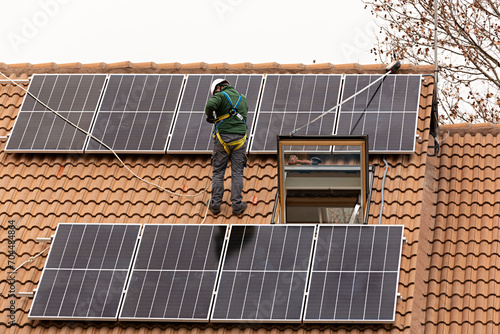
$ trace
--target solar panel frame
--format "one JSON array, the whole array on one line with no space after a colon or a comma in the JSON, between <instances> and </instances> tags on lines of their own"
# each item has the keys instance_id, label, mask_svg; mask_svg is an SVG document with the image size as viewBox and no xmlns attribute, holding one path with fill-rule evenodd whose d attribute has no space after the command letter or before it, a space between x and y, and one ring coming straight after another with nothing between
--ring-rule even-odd
<instances>
[{"instance_id":1,"label":"solar panel frame","mask_svg":"<svg viewBox=\"0 0 500 334\"><path fill-rule=\"evenodd\" d=\"M265 79L253 132L250 148L250 153L276 154L277 150L277 135L287 135L295 129L306 124L338 104L342 89L342 74L268 74ZM333 135L335 130L338 109L312 123L300 131L306 135ZM286 152L301 152L314 150L316 152L331 152L331 147L292 147ZM285 100L277 103L278 91L287 87L280 86L280 79L285 80L290 77ZM292 81L302 79L302 83L299 93L290 95ZM314 78L315 82L310 96L304 93L304 82ZM319 94L316 90L318 78L326 78L326 87ZM266 94L274 94L271 109L266 107ZM290 100L297 98L292 104L296 104L295 111L287 110ZM285 119L293 120L293 125L284 130ZM267 131L259 132L259 124L268 124ZM317 107L320 97L323 101L319 107L313 108L315 103ZM329 94L329 87L333 84L334 91ZM309 107L305 106L303 101L309 101ZM277 127L273 118L281 123Z\"/></svg>"},{"instance_id":2,"label":"solar panel frame","mask_svg":"<svg viewBox=\"0 0 500 334\"><path fill-rule=\"evenodd\" d=\"M338 224L320 224L318 228L316 245L310 272L303 321L305 323L394 323L397 303L397 296L404 229L404 225L360 225ZM379 316L366 318L366 314L374 310L368 307L369 293L377 292L377 283L382 283L379 299L379 304L376 310ZM385 248L385 254L383 258L375 252L376 234L377 230L387 229ZM359 229L359 237L356 252L346 253L349 229L354 233L355 229ZM324 274L320 305L318 311L314 300L318 295L311 286L318 282L317 276ZM349 305L349 316L344 318L337 318L337 311L344 312L346 307L339 306L343 297L350 298ZM370 244L361 240L362 229L373 229L373 236ZM370 263L365 262L360 263L361 270L357 270L361 252L370 254ZM330 241L328 245L324 242L322 233L328 233L328 229L332 229ZM354 312L363 306L363 319L350 315ZM334 290L332 296L327 296L325 290L332 285L326 282L333 282ZM385 281L391 281L393 290L389 285L389 298L387 298L387 290L383 290ZM347 229L344 235L333 235L333 229ZM328 256L318 255L322 249L328 249ZM333 317L320 316L325 312L331 312L333 309ZM385 300L392 308L381 304L386 291ZM333 241L335 237L344 238L343 243ZM355 295L353 291L363 289L364 294ZM380 266L393 268L391 270L381 270ZM389 241L393 241L391 250L389 250ZM384 279L385 273L390 273L389 278ZM316 312L317 317L310 316L311 312ZM334 257L341 253L342 259ZM334 248L342 245L342 250ZM371 270L372 265L379 270ZM322 270L318 270L318 266L323 266ZM389 256L391 263L386 262ZM381 318L381 312L386 313ZM335 254L331 258L329 254ZM391 234L394 239L390 240ZM327 263L323 262L326 257ZM397 246L397 251L393 248Z\"/></svg>"},{"instance_id":3,"label":"solar panel frame","mask_svg":"<svg viewBox=\"0 0 500 334\"><path fill-rule=\"evenodd\" d=\"M140 230L143 225L137 224L83 224L59 223L37 289L28 317L31 320L83 320L116 321L124 295L124 290L136 249ZM119 249L115 248L113 242L118 240L112 236L114 232L120 233L120 229L124 229ZM57 314L46 314L51 312L51 305L55 305L58 309ZM84 241L91 241L94 236L92 247L85 247ZM107 242L103 250L103 243L99 242L107 238ZM102 259L95 256L104 251ZM124 241L133 241L133 245L127 245ZM64 294L59 294L58 289L64 289ZM92 295L87 294L83 291L92 291ZM72 248L78 242L78 249ZM72 305L72 314L68 313ZM101 311L101 316L94 315ZM105 234L110 227L109 235ZM91 233L96 229L95 236ZM72 261L73 265L66 268ZM42 307L44 312L38 312ZM115 268L111 268L113 261ZM86 317L81 314L86 312ZM50 287L48 291L45 286ZM101 229L105 230L100 234Z\"/></svg>"},{"instance_id":4,"label":"solar panel frame","mask_svg":"<svg viewBox=\"0 0 500 334\"><path fill-rule=\"evenodd\" d=\"M197 154L212 153L213 147L213 140L212 135L214 127L205 121L206 118L204 108L207 101L211 95L209 91L211 82L218 78L222 78L227 79L234 88L247 97L248 104L249 108L247 114L247 141L250 136L258 109L264 75L260 74L188 74L185 85L169 138L170 138L166 153L181 153L185 154L190 153ZM248 86L246 90L239 88L238 79L248 77ZM252 84L258 85L256 94L250 94L254 88ZM190 137L188 134L189 130L196 128L197 130L191 131L194 135ZM196 84L196 89L193 93L191 86ZM202 87L199 86L202 80ZM186 106L191 103L191 107Z\"/></svg>"},{"instance_id":5,"label":"solar panel frame","mask_svg":"<svg viewBox=\"0 0 500 334\"><path fill-rule=\"evenodd\" d=\"M231 226L228 242L225 251L211 316L211 322L239 322L256 323L273 322L300 323L304 312L303 308L312 255L316 225L309 224L285 225L238 224ZM244 255L244 240L256 229L257 233L254 247L249 254ZM287 242L287 233L284 238L280 240L279 229L290 231L299 229L300 233L296 244L292 244L294 233ZM236 262L228 257L228 253L237 251L238 258ZM267 248L267 254L264 247L258 247L258 240L259 236L264 238L264 244ZM276 246L281 241L281 255L273 251L272 246ZM289 271L290 267L284 260L286 256L293 260L293 269ZM273 317L273 315L282 313L285 317ZM235 317L234 312L240 312L241 317ZM243 291L244 296L242 305L240 302ZM246 290L241 284L246 281ZM226 313L225 318L219 315ZM305 236L301 239L303 230ZM224 285L230 283L231 287ZM232 245L239 247L234 249ZM232 302L236 301L237 305Z\"/></svg>"},{"instance_id":6,"label":"solar panel frame","mask_svg":"<svg viewBox=\"0 0 500 334\"><path fill-rule=\"evenodd\" d=\"M185 80L185 74L111 74L102 97L92 128L92 135L100 139L118 153L142 153L161 154L165 153L176 113L179 106ZM109 153L108 149L90 138L86 146L85 153ZM160 101L163 96L163 103L158 104ZM168 85L163 87L168 79ZM126 139L125 143L119 138Z\"/></svg>"},{"instance_id":7,"label":"solar panel frame","mask_svg":"<svg viewBox=\"0 0 500 334\"><path fill-rule=\"evenodd\" d=\"M33 153L37 152L50 153L83 153L87 140L87 135L76 129L36 101L27 93L24 98L14 124L13 130L4 151L18 153ZM107 78L107 74L33 74L27 90L51 108L86 131L90 131L91 127ZM82 86L82 80L93 77L90 87ZM78 84L75 88L71 80L80 78ZM73 110L80 106L82 110ZM82 94L87 96L83 101ZM68 99L72 100L71 104Z\"/></svg>"},{"instance_id":8,"label":"solar panel frame","mask_svg":"<svg viewBox=\"0 0 500 334\"><path fill-rule=\"evenodd\" d=\"M390 75L361 94L341 106L339 110L335 133L339 135L354 135L365 134L369 136L370 153L379 154L390 153L415 153L417 128L422 76L415 74L407 75ZM383 75L347 74L344 79L344 87L342 91L342 101L346 99ZM400 93L404 93L404 101L401 100ZM387 95L391 98L390 103L386 102ZM413 91L412 86L418 90ZM386 99L382 98L385 94Z\"/></svg>"},{"instance_id":9,"label":"solar panel frame","mask_svg":"<svg viewBox=\"0 0 500 334\"><path fill-rule=\"evenodd\" d=\"M144 228L139 247L130 274L130 278L128 282L119 317L119 321L159 321L182 322L208 322L213 304L215 288L222 262L226 240L227 232L230 226L223 224L147 224ZM192 269L194 257L204 253L193 247L189 267L181 261L182 253L189 252L189 248L184 247L184 240L174 239L173 229L184 229L184 235L194 228L198 228L196 242L203 237L204 230L211 228L212 232L205 259L204 266L214 267L214 263L207 265L209 253L218 250L210 248L216 237L222 237L222 244L216 245L220 252L216 269ZM186 310L185 301L190 296L185 294L189 289L190 282L188 281L193 271L196 280L196 273L203 272L198 286L198 292L192 315L192 317L179 316ZM170 229L161 262L153 258L155 252L161 254L162 248L156 242L160 229L165 230ZM195 317L194 314L201 309L197 306L204 303L199 298L202 293L209 294L210 298L206 312L206 317ZM175 267L180 266L185 269L172 268L173 264L168 262L168 248L175 250L176 242L180 242L180 249L177 255ZM168 297L164 309L154 309L159 302L164 302L160 287L164 285L169 285ZM185 285L181 301L176 299L175 285ZM154 289L154 293L148 296L153 299L148 302L146 288L152 291L149 278L157 279ZM212 287L205 285L202 289L206 272L212 272L214 277L207 277L213 280ZM149 316L138 316L137 313L141 305L145 307L150 305ZM153 232L152 228L156 228L155 241L152 245L144 236ZM178 317L165 316L178 308ZM140 266L144 267L145 257L149 253L147 268L136 268ZM163 311L163 317L150 315L159 311ZM135 307L134 315L127 314L132 307ZM158 276L147 277L149 273L158 273ZM141 284L140 291L135 289L136 284ZM138 299L133 299L136 294L140 295ZM180 273L180 280L175 276ZM138 273L145 273L143 277ZM157 269L149 268L151 265ZM222 235L216 235L222 231ZM182 275L187 273L186 278ZM142 284L139 282L142 277ZM169 273L174 273L169 277Z\"/></svg>"}]
</instances>

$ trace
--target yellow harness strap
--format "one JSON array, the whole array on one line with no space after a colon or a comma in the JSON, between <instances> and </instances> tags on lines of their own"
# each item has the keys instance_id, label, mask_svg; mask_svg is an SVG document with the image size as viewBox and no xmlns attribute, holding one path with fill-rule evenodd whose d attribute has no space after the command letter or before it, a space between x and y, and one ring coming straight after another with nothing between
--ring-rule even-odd
<instances>
[{"instance_id":1,"label":"yellow harness strap","mask_svg":"<svg viewBox=\"0 0 500 334\"><path fill-rule=\"evenodd\" d=\"M233 150L236 150L243 146L244 142L245 143L247 136L246 134L240 139L232 142L226 143L223 141L221 137L219 132L218 131L216 135L219 141L224 148L227 154L230 155ZM229 147L229 146L234 146L231 150Z\"/></svg>"},{"instance_id":2,"label":"yellow harness strap","mask_svg":"<svg viewBox=\"0 0 500 334\"><path fill-rule=\"evenodd\" d=\"M217 123L225 119L230 117L231 115L228 113L227 113L223 115L219 117L218 116L215 120L215 123Z\"/></svg>"}]
</instances>

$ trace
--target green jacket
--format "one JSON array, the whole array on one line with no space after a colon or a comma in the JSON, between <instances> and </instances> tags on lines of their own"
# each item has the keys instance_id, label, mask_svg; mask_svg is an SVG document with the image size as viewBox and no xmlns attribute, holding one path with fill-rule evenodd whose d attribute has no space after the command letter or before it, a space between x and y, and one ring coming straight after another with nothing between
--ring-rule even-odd
<instances>
[{"instance_id":1,"label":"green jacket","mask_svg":"<svg viewBox=\"0 0 500 334\"><path fill-rule=\"evenodd\" d=\"M225 95L220 92L218 92L211 97L207 102L205 108L205 112L207 116L213 116L214 111L216 115L215 117L219 117L230 112L231 106ZM219 133L242 134L246 134L247 131L246 124L234 116L230 116L219 125ZM247 116L248 106L246 97L243 94L241 101L236 111L247 121ZM237 102L240 94L231 86L227 86L222 89L229 95L234 107Z\"/></svg>"}]
</instances>

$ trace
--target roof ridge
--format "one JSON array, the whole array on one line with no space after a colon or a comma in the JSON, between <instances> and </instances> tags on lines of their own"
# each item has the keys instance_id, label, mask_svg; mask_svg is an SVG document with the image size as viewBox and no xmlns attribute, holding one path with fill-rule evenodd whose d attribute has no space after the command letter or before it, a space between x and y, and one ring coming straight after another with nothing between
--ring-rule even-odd
<instances>
[{"instance_id":1,"label":"roof ridge","mask_svg":"<svg viewBox=\"0 0 500 334\"><path fill-rule=\"evenodd\" d=\"M457 134L461 136L468 134L474 135L476 134L480 134L484 135L489 134L496 135L500 134L500 124L486 123L479 123L475 124L469 123L458 123L456 124L449 124L441 125L439 129L441 135L452 135Z\"/></svg>"},{"instance_id":2,"label":"roof ridge","mask_svg":"<svg viewBox=\"0 0 500 334\"><path fill-rule=\"evenodd\" d=\"M0 70L9 76L26 74L30 75L36 73L130 73L182 73L186 74L195 73L205 73L209 74L222 73L234 74L239 73L260 73L303 74L318 73L341 74L351 73L356 74L366 73L370 74L385 73L386 64L363 64L355 63L343 64L321 63L305 64L299 63L281 64L276 62L260 63L252 63L248 62L231 64L225 63L213 63L199 62L182 64L177 62L167 63L143 62L134 63L129 61L110 63L91 63L83 64L79 62L58 64L53 62L36 64L26 63L20 63L10 64L0 63ZM402 64L398 72L408 74L430 74L434 71L432 65L424 65Z\"/></svg>"}]
</instances>

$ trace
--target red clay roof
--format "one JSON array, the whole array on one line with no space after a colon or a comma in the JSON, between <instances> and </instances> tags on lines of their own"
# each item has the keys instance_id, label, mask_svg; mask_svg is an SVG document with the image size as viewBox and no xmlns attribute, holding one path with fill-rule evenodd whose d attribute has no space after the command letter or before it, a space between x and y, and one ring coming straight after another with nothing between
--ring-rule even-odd
<instances>
[{"instance_id":1,"label":"red clay roof","mask_svg":"<svg viewBox=\"0 0 500 334\"><path fill-rule=\"evenodd\" d=\"M437 333L442 331L459 332L495 333L499 331L500 321L500 301L499 297L500 285L499 257L500 229L500 126L488 124L472 125L445 125L441 129L441 150L436 177L436 194L433 217L434 223L429 241L431 246L429 254L431 261L428 271L425 313L423 324L427 332Z\"/></svg>"},{"instance_id":2,"label":"red clay roof","mask_svg":"<svg viewBox=\"0 0 500 334\"><path fill-rule=\"evenodd\" d=\"M497 270L500 181L496 176L500 158L500 128L492 126L443 126L442 151L438 157L428 156L430 118L433 84L432 77L426 77L422 85L416 153L409 155L386 155L389 166L384 193L383 224L404 224L406 241L403 247L399 287L401 298L397 303L396 320L393 325L273 325L259 326L237 325L196 325L161 323L28 321L27 316L32 300L25 297L8 298L9 285L5 274L2 278L2 286L0 331L12 333L93 333L98 329L106 333L153 333L158 331L221 334L282 332L381 333L431 333L452 332L459 327L481 332L499 327L498 274ZM48 245L35 242L37 237L50 237L59 222L112 223L199 223L204 219L209 192L194 198L173 197L135 179L111 155L11 154L3 152L5 141L1 141L0 163L2 174L0 180L2 235L0 239L0 261L5 272L8 254L7 221L13 218L19 225L16 232L16 266L44 249ZM205 64L164 64L123 62L115 64L0 64L0 70L14 78L26 78L33 73L73 73L80 72L119 73L383 73L384 65L284 64ZM126 155L124 160L136 173L171 190L193 194L204 189L210 182L211 169L209 155ZM241 217L231 216L229 207L222 206L222 214L215 218L209 213L205 223L249 223L270 224L277 187L276 157L267 155L251 155L245 173L244 198L252 203ZM0 88L0 137L11 131L24 95L22 90L10 84L2 84ZM27 264L16 273L16 291L32 291L37 285L46 258L46 254ZM378 224L381 201L381 190L384 165L381 155L370 156L370 163L376 167L369 216L369 224ZM403 66L401 70L407 73L431 73L430 66ZM16 325L8 325L9 306L13 300L15 305ZM226 189L226 201L230 194Z\"/></svg>"}]
</instances>

